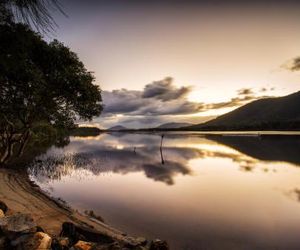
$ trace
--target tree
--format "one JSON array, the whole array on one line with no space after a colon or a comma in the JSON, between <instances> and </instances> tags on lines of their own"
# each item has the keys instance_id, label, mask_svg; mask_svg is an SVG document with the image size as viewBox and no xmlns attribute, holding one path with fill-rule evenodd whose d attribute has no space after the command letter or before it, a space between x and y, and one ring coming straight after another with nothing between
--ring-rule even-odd
<instances>
[{"instance_id":1,"label":"tree","mask_svg":"<svg viewBox=\"0 0 300 250\"><path fill-rule=\"evenodd\" d=\"M60 5L58 0L1 0L0 5L0 22L10 23L20 21L25 23L28 25L33 25L37 30L48 31L52 29L57 25L53 19L49 10L57 10L61 13L66 15L62 9Z\"/></svg>"},{"instance_id":2,"label":"tree","mask_svg":"<svg viewBox=\"0 0 300 250\"><path fill-rule=\"evenodd\" d=\"M94 76L84 66L75 53L61 43L56 40L50 43L45 42L39 35L28 28L28 26L21 24L12 24L8 25L0 25L0 154L0 163L6 163L16 149L15 145L19 143L18 154L21 155L31 135L32 128L36 123L45 122L54 127L64 128L68 128L72 127L77 119L90 120L95 116L100 116L102 109L101 91L98 85L94 85Z\"/></svg>"}]
</instances>

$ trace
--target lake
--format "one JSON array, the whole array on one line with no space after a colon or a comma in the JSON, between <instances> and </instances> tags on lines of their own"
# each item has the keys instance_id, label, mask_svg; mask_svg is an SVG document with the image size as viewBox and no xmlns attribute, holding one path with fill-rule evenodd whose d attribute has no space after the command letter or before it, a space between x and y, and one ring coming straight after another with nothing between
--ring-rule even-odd
<instances>
[{"instance_id":1,"label":"lake","mask_svg":"<svg viewBox=\"0 0 300 250\"><path fill-rule=\"evenodd\" d=\"M300 137L295 135L277 136L273 135L257 136L202 135L193 133L165 133L161 147L161 138L160 134L104 133L96 137L71 137L69 144L63 147L52 146L46 153L40 156L28 168L29 177L45 191L54 197L59 198L78 211L92 210L103 218L105 222L131 235L167 240L172 249L188 250L195 249L300 249Z\"/></svg>"}]
</instances>

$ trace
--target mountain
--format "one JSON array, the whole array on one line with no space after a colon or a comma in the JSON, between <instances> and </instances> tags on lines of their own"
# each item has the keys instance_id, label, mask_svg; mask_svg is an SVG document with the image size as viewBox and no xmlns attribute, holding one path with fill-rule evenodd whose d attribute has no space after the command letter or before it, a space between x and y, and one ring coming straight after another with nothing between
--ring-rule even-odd
<instances>
[{"instance_id":1,"label":"mountain","mask_svg":"<svg viewBox=\"0 0 300 250\"><path fill-rule=\"evenodd\" d=\"M108 130L112 131L116 131L127 130L127 128L123 126L119 125L115 126L114 126L108 129Z\"/></svg>"},{"instance_id":2,"label":"mountain","mask_svg":"<svg viewBox=\"0 0 300 250\"><path fill-rule=\"evenodd\" d=\"M226 114L222 115L215 119L202 124L186 127L187 130L300 130L300 91L283 97L271 98L266 98L254 101Z\"/></svg>"},{"instance_id":3,"label":"mountain","mask_svg":"<svg viewBox=\"0 0 300 250\"><path fill-rule=\"evenodd\" d=\"M179 128L183 127L192 126L192 124L190 123L183 123L169 122L171 123L166 123L161 125L156 128L159 129L168 129Z\"/></svg>"}]
</instances>

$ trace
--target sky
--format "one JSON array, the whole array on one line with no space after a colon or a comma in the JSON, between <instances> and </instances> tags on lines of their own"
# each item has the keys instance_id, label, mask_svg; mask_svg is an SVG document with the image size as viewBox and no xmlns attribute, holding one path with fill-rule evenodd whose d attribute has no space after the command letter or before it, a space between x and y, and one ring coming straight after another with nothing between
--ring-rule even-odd
<instances>
[{"instance_id":1,"label":"sky","mask_svg":"<svg viewBox=\"0 0 300 250\"><path fill-rule=\"evenodd\" d=\"M57 12L52 12L59 28L49 37L62 41L74 51L84 63L87 69L94 72L96 79L95 83L101 86L105 108L101 117L94 119L93 123L101 127L108 127L120 124L130 128L151 127L167 122L183 122L200 123L232 110L251 101L268 96L282 96L300 90L300 72L292 71L289 67L300 54L300 2L294 1L219 1L215 0L209 1L170 1L99 0L97 1L61 0L61 4L68 17L64 16Z\"/></svg>"}]
</instances>

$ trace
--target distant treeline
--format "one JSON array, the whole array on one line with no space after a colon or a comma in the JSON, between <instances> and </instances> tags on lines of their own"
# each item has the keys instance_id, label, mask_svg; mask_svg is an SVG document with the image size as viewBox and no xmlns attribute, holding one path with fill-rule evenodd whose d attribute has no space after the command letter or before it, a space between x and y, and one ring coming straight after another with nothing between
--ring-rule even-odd
<instances>
[{"instance_id":1,"label":"distant treeline","mask_svg":"<svg viewBox=\"0 0 300 250\"><path fill-rule=\"evenodd\" d=\"M74 136L83 136L81 137L88 136L96 136L100 134L101 132L101 130L99 128L95 127L78 127L74 128L69 131L69 135Z\"/></svg>"},{"instance_id":2,"label":"distant treeline","mask_svg":"<svg viewBox=\"0 0 300 250\"><path fill-rule=\"evenodd\" d=\"M196 127L196 126L181 128L178 130L199 131L251 131L249 130L256 131L269 131L274 130L279 131L277 130L288 131L300 131L300 120L296 121L283 121L263 122L243 123L243 122L231 125L213 125L209 126L204 124L202 126L201 124Z\"/></svg>"}]
</instances>

